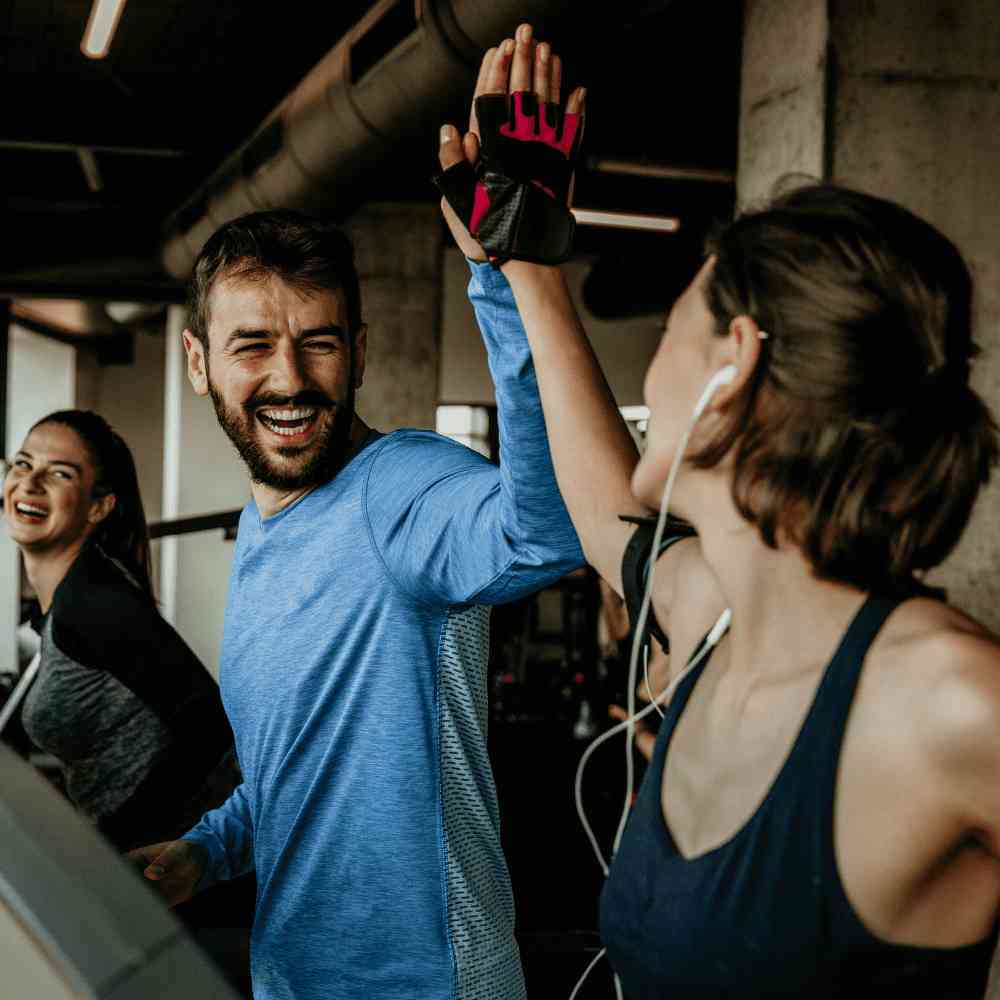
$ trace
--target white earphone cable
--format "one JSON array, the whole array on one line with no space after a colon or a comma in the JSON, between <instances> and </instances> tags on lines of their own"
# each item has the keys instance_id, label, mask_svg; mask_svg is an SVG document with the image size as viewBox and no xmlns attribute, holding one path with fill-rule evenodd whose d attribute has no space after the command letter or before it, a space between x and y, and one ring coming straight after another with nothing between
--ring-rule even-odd
<instances>
[{"instance_id":1,"label":"white earphone cable","mask_svg":"<svg viewBox=\"0 0 1000 1000\"><path fill-rule=\"evenodd\" d=\"M734 366L727 366L710 379L696 405L671 466L664 488L650 555L645 589L637 621L634 626L627 689L627 718L598 737L587 747L578 764L574 786L576 808L582 825L605 877L609 875L609 866L586 816L582 798L582 780L585 767L595 749L622 730L626 731L626 791L622 813L613 843L612 860L620 845L630 810L634 787L634 757L635 723L654 710L660 712L659 703L668 701L679 684L704 658L721 639L728 629L731 619L730 608L723 612L699 648L659 695L653 697L648 674L648 658L644 664L646 689L650 696L650 704L636 714L635 696L639 651L644 645L642 641L648 619L653 590L655 566L662 541L673 488L691 435L709 401L720 386L732 381L737 371ZM597 963L607 953L605 948L589 965L574 988L569 1000L574 1000L581 986ZM616 997L621 1000L620 980L615 974Z\"/></svg>"}]
</instances>

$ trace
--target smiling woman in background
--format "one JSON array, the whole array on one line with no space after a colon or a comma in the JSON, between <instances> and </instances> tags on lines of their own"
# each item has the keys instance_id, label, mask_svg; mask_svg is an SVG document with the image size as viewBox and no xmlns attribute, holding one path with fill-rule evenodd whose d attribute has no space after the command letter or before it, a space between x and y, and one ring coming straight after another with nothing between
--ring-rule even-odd
<instances>
[{"instance_id":1,"label":"smiling woman in background","mask_svg":"<svg viewBox=\"0 0 1000 1000\"><path fill-rule=\"evenodd\" d=\"M9 535L18 546L42 612L33 624L42 639L38 676L25 697L21 718L32 741L61 762L68 797L120 852L150 841L170 839L201 814L212 791L205 784L233 742L215 682L188 646L158 612L150 579L149 541L134 463L127 445L98 414L77 410L52 413L34 425L14 458L4 484L4 515Z\"/></svg>"}]
</instances>

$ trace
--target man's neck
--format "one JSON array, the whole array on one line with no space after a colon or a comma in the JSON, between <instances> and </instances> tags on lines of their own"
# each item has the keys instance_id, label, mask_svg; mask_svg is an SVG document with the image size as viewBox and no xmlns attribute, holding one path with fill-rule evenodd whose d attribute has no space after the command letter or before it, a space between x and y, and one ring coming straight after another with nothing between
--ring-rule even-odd
<instances>
[{"instance_id":1,"label":"man's neck","mask_svg":"<svg viewBox=\"0 0 1000 1000\"><path fill-rule=\"evenodd\" d=\"M25 572L39 602L43 613L47 613L51 607L56 590L80 554L87 540L83 539L71 546L56 550L34 551L22 549Z\"/></svg>"},{"instance_id":2,"label":"man's neck","mask_svg":"<svg viewBox=\"0 0 1000 1000\"><path fill-rule=\"evenodd\" d=\"M317 483L289 490L272 487L261 483L251 482L251 492L261 517L265 519L273 516L293 505L322 484ZM349 447L340 468L344 467L358 451L370 433L370 429L355 413L352 424Z\"/></svg>"}]
</instances>

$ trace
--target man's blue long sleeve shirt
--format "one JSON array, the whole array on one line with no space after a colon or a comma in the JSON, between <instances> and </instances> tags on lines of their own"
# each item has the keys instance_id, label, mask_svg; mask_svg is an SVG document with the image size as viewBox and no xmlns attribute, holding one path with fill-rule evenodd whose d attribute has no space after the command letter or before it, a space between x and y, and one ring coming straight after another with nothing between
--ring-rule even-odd
<instances>
[{"instance_id":1,"label":"man's blue long sleeve shirt","mask_svg":"<svg viewBox=\"0 0 1000 1000\"><path fill-rule=\"evenodd\" d=\"M228 599L220 673L223 698L236 738L244 783L222 807L208 814L186 837L206 847L210 860L203 886L256 868L259 890L251 948L255 1000L520 1000L524 996L508 873L501 850L498 809L486 748L489 605L516 599L541 588L582 564L582 552L557 489L528 345L509 287L502 274L483 264L473 267L470 294L486 344L497 393L501 466L430 431L406 430L372 436L336 477L275 516L263 519L252 501L241 516Z\"/></svg>"}]
</instances>

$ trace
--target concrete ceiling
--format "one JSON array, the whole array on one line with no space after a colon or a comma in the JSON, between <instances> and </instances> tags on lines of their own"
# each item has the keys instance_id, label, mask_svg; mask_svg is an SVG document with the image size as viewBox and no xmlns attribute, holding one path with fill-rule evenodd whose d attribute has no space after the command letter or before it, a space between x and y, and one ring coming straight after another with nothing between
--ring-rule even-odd
<instances>
[{"instance_id":1,"label":"concrete ceiling","mask_svg":"<svg viewBox=\"0 0 1000 1000\"><path fill-rule=\"evenodd\" d=\"M370 2L290 0L266 8L236 0L129 0L109 57L94 63L78 51L91 0L7 0L0 8L0 71L5 98L0 130L3 241L0 245L0 294L175 300L180 290L160 269L156 254L164 221L370 7ZM575 31L569 24L561 41L571 80L588 84L587 157L735 172L742 5L732 0L652 0L627 22L608 15L605 31ZM604 255L604 271L618 284L636 280L650 249L672 239L676 255L690 255L711 219L731 210L732 192L727 185L607 174L584 166L578 176L576 203L590 207L680 215L686 237L643 237L591 232L583 238L584 249ZM428 178L435 168L434 135L425 142L403 144L396 160L370 179L370 199L433 201ZM456 95L455 121L464 113L465 95ZM627 270L617 264L624 252L634 262ZM636 290L633 305L648 293Z\"/></svg>"}]
</instances>

